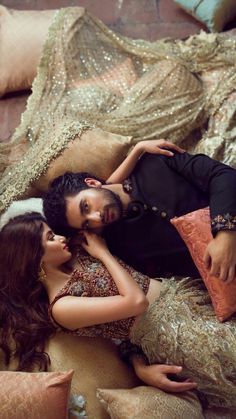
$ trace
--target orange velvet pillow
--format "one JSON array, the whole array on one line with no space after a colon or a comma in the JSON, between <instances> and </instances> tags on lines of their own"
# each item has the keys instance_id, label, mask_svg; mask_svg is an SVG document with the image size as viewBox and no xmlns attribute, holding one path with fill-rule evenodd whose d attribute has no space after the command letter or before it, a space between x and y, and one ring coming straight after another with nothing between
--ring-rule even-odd
<instances>
[{"instance_id":1,"label":"orange velvet pillow","mask_svg":"<svg viewBox=\"0 0 236 419\"><path fill-rule=\"evenodd\" d=\"M195 263L209 292L216 315L220 321L224 321L236 311L236 278L228 285L214 276L210 275L209 270L204 266L203 257L208 243L212 240L212 236L210 224L210 217L209 208L205 208L187 214L180 217L171 219L171 223L175 226L183 240L184 240Z\"/></svg>"},{"instance_id":2,"label":"orange velvet pillow","mask_svg":"<svg viewBox=\"0 0 236 419\"><path fill-rule=\"evenodd\" d=\"M68 401L73 370L66 372L47 372L34 373L2 371L0 371L1 388L0 393L1 407L1 411L0 415L1 419L7 419L11 418L18 419L34 418L49 419L64 419L68 417Z\"/></svg>"}]
</instances>

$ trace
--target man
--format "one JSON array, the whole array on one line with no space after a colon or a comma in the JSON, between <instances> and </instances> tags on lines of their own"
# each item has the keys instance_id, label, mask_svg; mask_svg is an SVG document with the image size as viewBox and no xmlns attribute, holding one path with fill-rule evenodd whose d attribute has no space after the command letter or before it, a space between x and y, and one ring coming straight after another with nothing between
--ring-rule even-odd
<instances>
[{"instance_id":1,"label":"man","mask_svg":"<svg viewBox=\"0 0 236 419\"><path fill-rule=\"evenodd\" d=\"M105 184L91 175L86 173L76 174L68 173L54 180L51 187L44 200L44 212L50 226L57 232L68 235L79 229L92 229L99 230L103 229L103 233L112 252L137 269L152 276L162 276L170 274L200 276L183 241L171 223L169 219L210 205L212 232L214 237L208 246L205 256L205 263L211 268L211 274L216 275L222 280L229 282L235 277L236 251L236 171L228 166L214 160L204 155L191 155L187 153L177 153L172 157L160 155L145 153L138 161L130 176L121 183Z\"/></svg>"}]
</instances>

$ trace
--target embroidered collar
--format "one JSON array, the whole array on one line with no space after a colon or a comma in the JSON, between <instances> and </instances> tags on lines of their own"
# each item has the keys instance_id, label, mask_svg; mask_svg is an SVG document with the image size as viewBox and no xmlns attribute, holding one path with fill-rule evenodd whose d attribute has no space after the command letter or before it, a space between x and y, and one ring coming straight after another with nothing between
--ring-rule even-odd
<instances>
[{"instance_id":1,"label":"embroidered collar","mask_svg":"<svg viewBox=\"0 0 236 419\"><path fill-rule=\"evenodd\" d=\"M127 194L131 194L133 189L132 184L132 182L130 178L128 178L124 180L122 184L122 185L124 192L129 193Z\"/></svg>"}]
</instances>

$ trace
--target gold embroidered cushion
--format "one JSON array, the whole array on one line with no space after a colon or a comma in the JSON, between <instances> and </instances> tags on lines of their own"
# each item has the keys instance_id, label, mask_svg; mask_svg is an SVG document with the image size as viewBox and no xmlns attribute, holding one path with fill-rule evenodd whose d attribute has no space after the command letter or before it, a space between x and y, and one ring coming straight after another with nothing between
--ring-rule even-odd
<instances>
[{"instance_id":1,"label":"gold embroidered cushion","mask_svg":"<svg viewBox=\"0 0 236 419\"><path fill-rule=\"evenodd\" d=\"M33 185L40 191L45 191L52 180L68 171L75 172L86 171L104 180L108 178L111 174L125 158L131 145L132 137L124 136L104 131L98 128L94 128L83 133L80 137L76 137L62 153L61 155L51 162L47 172L40 177Z\"/></svg>"},{"instance_id":2,"label":"gold embroidered cushion","mask_svg":"<svg viewBox=\"0 0 236 419\"><path fill-rule=\"evenodd\" d=\"M196 265L209 292L216 315L219 320L223 321L230 317L236 310L236 278L228 285L214 276L210 275L209 269L207 269L203 261L205 251L208 244L212 239L212 235L210 225L210 217L209 208L205 208L187 214L177 218L173 218L170 222L174 225L185 242Z\"/></svg>"},{"instance_id":3,"label":"gold embroidered cushion","mask_svg":"<svg viewBox=\"0 0 236 419\"><path fill-rule=\"evenodd\" d=\"M66 372L32 373L4 371L0 371L1 388L0 392L1 406L1 411L0 415L1 419L7 419L11 418L18 419L24 419L28 418L37 419L65 419L67 416L68 404L68 400L70 392L70 388L73 370Z\"/></svg>"},{"instance_id":4,"label":"gold embroidered cushion","mask_svg":"<svg viewBox=\"0 0 236 419\"><path fill-rule=\"evenodd\" d=\"M157 388L146 386L141 386L131 389L97 389L97 397L106 409L112 419L168 419L173 418L190 419L203 419L203 417L201 405L195 394L190 391L176 395L167 393Z\"/></svg>"},{"instance_id":5,"label":"gold embroidered cushion","mask_svg":"<svg viewBox=\"0 0 236 419\"><path fill-rule=\"evenodd\" d=\"M8 92L28 89L31 87L33 80L36 75L37 68L42 50L43 44L46 38L49 27L56 11L55 10L39 11L23 11L8 9L4 6L0 6L0 92L0 96Z\"/></svg>"}]
</instances>

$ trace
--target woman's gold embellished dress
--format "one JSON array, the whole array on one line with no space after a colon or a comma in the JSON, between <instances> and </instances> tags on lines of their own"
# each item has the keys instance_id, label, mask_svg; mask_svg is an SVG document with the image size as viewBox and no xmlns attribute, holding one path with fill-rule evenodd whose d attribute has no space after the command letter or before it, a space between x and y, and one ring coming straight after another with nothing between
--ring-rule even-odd
<instances>
[{"instance_id":1,"label":"woman's gold embellished dress","mask_svg":"<svg viewBox=\"0 0 236 419\"><path fill-rule=\"evenodd\" d=\"M100 21L81 8L72 7L58 10L48 34L31 95L19 126L16 130L10 143L0 145L0 211L4 210L13 199L26 196L30 185L46 171L50 164L68 145L75 137L82 136L84 131L95 126L110 132L132 137L133 144L142 139L149 138L167 138L176 143L181 144L189 151L202 152L233 166L236 164L235 134L236 40L236 34L208 34L204 33L191 37L185 41L167 39L154 42L128 39L111 31Z\"/></svg>"}]
</instances>

